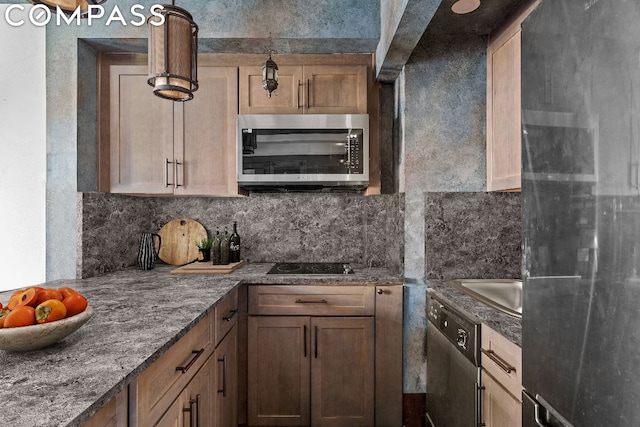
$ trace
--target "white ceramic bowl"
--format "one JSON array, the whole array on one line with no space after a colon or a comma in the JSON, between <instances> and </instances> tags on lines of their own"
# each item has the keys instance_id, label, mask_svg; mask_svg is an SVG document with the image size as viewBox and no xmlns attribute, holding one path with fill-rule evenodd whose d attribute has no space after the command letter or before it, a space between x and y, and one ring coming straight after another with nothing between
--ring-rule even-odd
<instances>
[{"instance_id":1,"label":"white ceramic bowl","mask_svg":"<svg viewBox=\"0 0 640 427\"><path fill-rule=\"evenodd\" d=\"M44 348L62 339L78 329L90 319L93 315L94 311L90 305L83 312L71 317L48 323L39 324L28 326L0 329L0 350L19 352Z\"/></svg>"}]
</instances>

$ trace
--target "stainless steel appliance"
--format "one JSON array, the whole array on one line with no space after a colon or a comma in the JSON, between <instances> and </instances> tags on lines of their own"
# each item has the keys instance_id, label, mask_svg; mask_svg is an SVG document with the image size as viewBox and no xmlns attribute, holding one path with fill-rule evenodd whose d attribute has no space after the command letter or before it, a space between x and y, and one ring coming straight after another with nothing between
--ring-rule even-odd
<instances>
[{"instance_id":1,"label":"stainless steel appliance","mask_svg":"<svg viewBox=\"0 0 640 427\"><path fill-rule=\"evenodd\" d=\"M294 263L276 263L266 274L302 274L306 275L311 274L354 274L354 271L349 263L313 263L298 262Z\"/></svg>"},{"instance_id":2,"label":"stainless steel appliance","mask_svg":"<svg viewBox=\"0 0 640 427\"><path fill-rule=\"evenodd\" d=\"M623 427L640 425L640 180L638 168L640 160L640 18L639 2L626 0L543 0L522 26L522 109L568 113L582 121L597 120L596 135L556 133L560 139L555 146L562 149L562 163L558 163L558 151L546 150L539 137L534 141L523 134L523 152L531 152L523 166L523 367L523 426ZM551 163L565 179L553 181L528 173L547 169ZM586 180L581 168L597 163L585 172L592 176Z\"/></svg>"},{"instance_id":3,"label":"stainless steel appliance","mask_svg":"<svg viewBox=\"0 0 640 427\"><path fill-rule=\"evenodd\" d=\"M310 190L335 188L360 190L368 187L369 175L369 115L338 114L326 115L260 115L239 115L237 121L238 152L237 178L239 186L251 190Z\"/></svg>"},{"instance_id":4,"label":"stainless steel appliance","mask_svg":"<svg viewBox=\"0 0 640 427\"><path fill-rule=\"evenodd\" d=\"M426 405L428 421L435 427L475 427L479 425L481 405L480 398L480 376L481 372L479 352L480 342L480 325L468 318L428 291L427 298L427 376Z\"/></svg>"}]
</instances>

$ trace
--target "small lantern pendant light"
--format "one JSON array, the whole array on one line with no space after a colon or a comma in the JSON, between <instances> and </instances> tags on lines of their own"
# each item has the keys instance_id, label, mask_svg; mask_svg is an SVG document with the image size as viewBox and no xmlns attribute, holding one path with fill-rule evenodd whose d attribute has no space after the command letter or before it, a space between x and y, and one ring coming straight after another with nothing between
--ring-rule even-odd
<instances>
[{"instance_id":1,"label":"small lantern pendant light","mask_svg":"<svg viewBox=\"0 0 640 427\"><path fill-rule=\"evenodd\" d=\"M278 85L278 68L277 64L273 61L271 57L271 53L270 52L267 60L262 66L262 85L263 89L267 90L269 98L271 97L271 93L277 89Z\"/></svg>"},{"instance_id":2,"label":"small lantern pendant light","mask_svg":"<svg viewBox=\"0 0 640 427\"><path fill-rule=\"evenodd\" d=\"M187 101L193 99L193 93L198 89L197 72L197 43L198 27L193 20L191 14L184 9L174 6L172 1L172 5L164 5L158 12L164 16L164 23L160 25L153 25L161 21L160 17L153 15L146 19L149 31L148 50L149 71L148 84L154 87L153 93L160 97L176 101Z\"/></svg>"}]
</instances>

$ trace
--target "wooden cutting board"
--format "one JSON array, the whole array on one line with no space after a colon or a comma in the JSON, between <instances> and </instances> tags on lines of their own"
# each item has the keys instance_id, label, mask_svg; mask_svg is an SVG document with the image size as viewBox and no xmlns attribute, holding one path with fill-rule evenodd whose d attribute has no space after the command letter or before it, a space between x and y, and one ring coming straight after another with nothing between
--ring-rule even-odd
<instances>
[{"instance_id":1,"label":"wooden cutting board","mask_svg":"<svg viewBox=\"0 0 640 427\"><path fill-rule=\"evenodd\" d=\"M159 258L166 263L172 265L184 265L196 260L200 254L195 242L208 237L206 230L200 223L195 220L187 218L179 218L171 221L164 225L158 232L162 239L159 254Z\"/></svg>"},{"instance_id":2,"label":"wooden cutting board","mask_svg":"<svg viewBox=\"0 0 640 427\"><path fill-rule=\"evenodd\" d=\"M171 271L171 273L178 274L226 274L230 273L238 268L244 264L243 260L235 263L231 263L227 265L214 265L210 262L195 262L178 268Z\"/></svg>"}]
</instances>

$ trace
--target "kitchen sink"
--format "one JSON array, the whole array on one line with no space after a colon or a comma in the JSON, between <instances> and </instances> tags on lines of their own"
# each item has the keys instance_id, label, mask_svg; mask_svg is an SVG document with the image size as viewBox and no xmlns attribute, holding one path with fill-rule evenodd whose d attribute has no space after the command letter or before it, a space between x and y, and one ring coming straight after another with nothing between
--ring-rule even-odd
<instances>
[{"instance_id":1,"label":"kitchen sink","mask_svg":"<svg viewBox=\"0 0 640 427\"><path fill-rule=\"evenodd\" d=\"M522 317L522 281L517 279L453 279L446 282L451 285L482 302L507 314L520 318Z\"/></svg>"}]
</instances>

